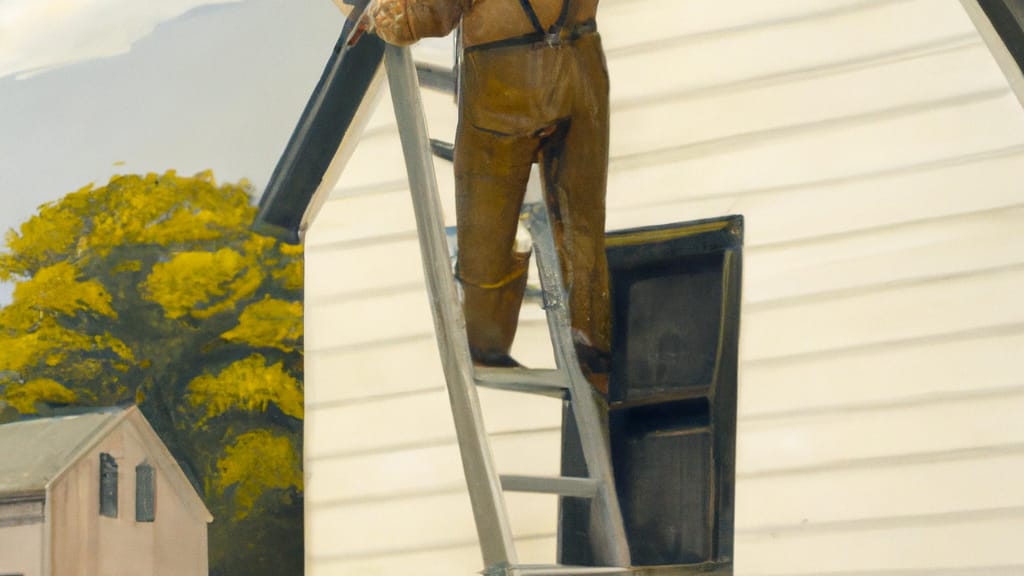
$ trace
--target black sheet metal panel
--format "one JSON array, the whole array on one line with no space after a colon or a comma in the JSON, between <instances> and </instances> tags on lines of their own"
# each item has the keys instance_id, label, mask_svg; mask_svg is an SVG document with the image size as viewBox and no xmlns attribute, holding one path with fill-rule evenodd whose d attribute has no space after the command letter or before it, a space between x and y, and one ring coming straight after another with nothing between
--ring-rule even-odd
<instances>
[{"instance_id":1,"label":"black sheet metal panel","mask_svg":"<svg viewBox=\"0 0 1024 576\"><path fill-rule=\"evenodd\" d=\"M1007 48L1019 68L1024 72L1024 0L977 0L980 6Z\"/></svg>"},{"instance_id":2,"label":"black sheet metal panel","mask_svg":"<svg viewBox=\"0 0 1024 576\"><path fill-rule=\"evenodd\" d=\"M611 233L607 241L613 305L613 370L610 381L608 421L617 488L635 566L664 567L674 573L700 572L731 573L733 544L737 378L743 220L738 216ZM560 562L590 564L587 531L589 507L584 500L563 498L560 514ZM569 417L563 426L563 474L580 475L584 470Z\"/></svg>"},{"instance_id":3,"label":"black sheet metal panel","mask_svg":"<svg viewBox=\"0 0 1024 576\"><path fill-rule=\"evenodd\" d=\"M290 243L300 243L300 225L320 185L346 134L352 126L360 107L382 63L385 44L375 35L363 34L353 43L357 23L369 0L345 1L354 6L346 21L338 41L259 202L259 209L254 225L255 230Z\"/></svg>"}]
</instances>

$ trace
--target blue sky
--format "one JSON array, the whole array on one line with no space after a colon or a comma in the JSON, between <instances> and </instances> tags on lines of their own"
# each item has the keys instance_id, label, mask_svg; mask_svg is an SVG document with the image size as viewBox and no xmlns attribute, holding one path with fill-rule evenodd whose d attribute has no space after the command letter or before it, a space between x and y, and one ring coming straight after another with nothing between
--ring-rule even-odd
<instances>
[{"instance_id":1,"label":"blue sky","mask_svg":"<svg viewBox=\"0 0 1024 576\"><path fill-rule=\"evenodd\" d=\"M6 232L31 216L38 206L92 182L103 185L114 174L175 170L184 175L211 168L221 182L248 178L260 193L266 183L341 30L343 16L330 0L0 0L0 230ZM8 301L10 286L0 288L0 302Z\"/></svg>"}]
</instances>

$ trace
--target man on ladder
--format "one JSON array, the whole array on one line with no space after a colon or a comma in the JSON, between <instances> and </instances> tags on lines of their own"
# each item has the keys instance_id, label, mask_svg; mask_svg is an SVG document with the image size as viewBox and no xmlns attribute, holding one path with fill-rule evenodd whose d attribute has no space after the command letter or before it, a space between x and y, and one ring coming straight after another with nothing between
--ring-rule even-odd
<instances>
[{"instance_id":1,"label":"man on ladder","mask_svg":"<svg viewBox=\"0 0 1024 576\"><path fill-rule=\"evenodd\" d=\"M463 288L467 333L473 362L482 366L517 367L510 354L526 283L529 254L514 251L517 222L532 164L539 163L569 300L574 343L581 367L594 386L606 394L610 346L610 311L604 237L608 147L608 79L602 47L595 23L597 0L373 0L368 25L386 42L405 46L425 37L446 35L461 22L463 49L459 119L454 151L459 255L458 276Z\"/></svg>"}]
</instances>

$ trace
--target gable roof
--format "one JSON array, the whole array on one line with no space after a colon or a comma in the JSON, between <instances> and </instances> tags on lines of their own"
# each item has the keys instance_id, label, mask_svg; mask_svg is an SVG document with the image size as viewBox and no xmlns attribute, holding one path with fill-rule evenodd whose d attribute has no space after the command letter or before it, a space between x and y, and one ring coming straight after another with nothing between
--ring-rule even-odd
<instances>
[{"instance_id":1,"label":"gable roof","mask_svg":"<svg viewBox=\"0 0 1024 576\"><path fill-rule=\"evenodd\" d=\"M65 416L27 420L0 425L0 497L38 493L44 492L47 485L64 470L66 466L95 443L124 411L120 410L103 410L94 412Z\"/></svg>"},{"instance_id":2,"label":"gable roof","mask_svg":"<svg viewBox=\"0 0 1024 576\"><path fill-rule=\"evenodd\" d=\"M206 522L212 521L212 515L165 445L136 406L125 408L108 408L79 414L29 420L0 425L0 500L10 497L40 495L69 468L119 425L125 423L131 426L139 435L147 453L188 509Z\"/></svg>"}]
</instances>

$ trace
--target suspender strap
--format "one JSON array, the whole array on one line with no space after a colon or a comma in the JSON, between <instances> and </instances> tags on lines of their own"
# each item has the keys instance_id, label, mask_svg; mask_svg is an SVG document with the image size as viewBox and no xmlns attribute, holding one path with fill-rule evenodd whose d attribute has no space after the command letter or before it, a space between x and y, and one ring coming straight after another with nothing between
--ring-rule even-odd
<instances>
[{"instance_id":1,"label":"suspender strap","mask_svg":"<svg viewBox=\"0 0 1024 576\"><path fill-rule=\"evenodd\" d=\"M529 18L532 24L538 33L544 33L544 30L536 13L529 0L520 0L520 2L524 11Z\"/></svg>"},{"instance_id":2,"label":"suspender strap","mask_svg":"<svg viewBox=\"0 0 1024 576\"><path fill-rule=\"evenodd\" d=\"M552 45L553 40L551 34L533 32L525 35L464 47L464 55L477 51L527 45ZM567 31L564 27L557 40L571 43L584 36L597 32L595 20L591 19L570 27Z\"/></svg>"},{"instance_id":3,"label":"suspender strap","mask_svg":"<svg viewBox=\"0 0 1024 576\"><path fill-rule=\"evenodd\" d=\"M556 22L554 23L549 31L549 34L556 34L560 33L565 24L568 15L569 7L569 0L563 0L562 8L559 16Z\"/></svg>"},{"instance_id":4,"label":"suspender strap","mask_svg":"<svg viewBox=\"0 0 1024 576\"><path fill-rule=\"evenodd\" d=\"M520 0L523 9L537 32L543 34L545 31L530 1L531 0ZM563 0L562 7L558 19L550 28L547 32L549 34L558 34L563 28L568 15L570 0Z\"/></svg>"}]
</instances>

